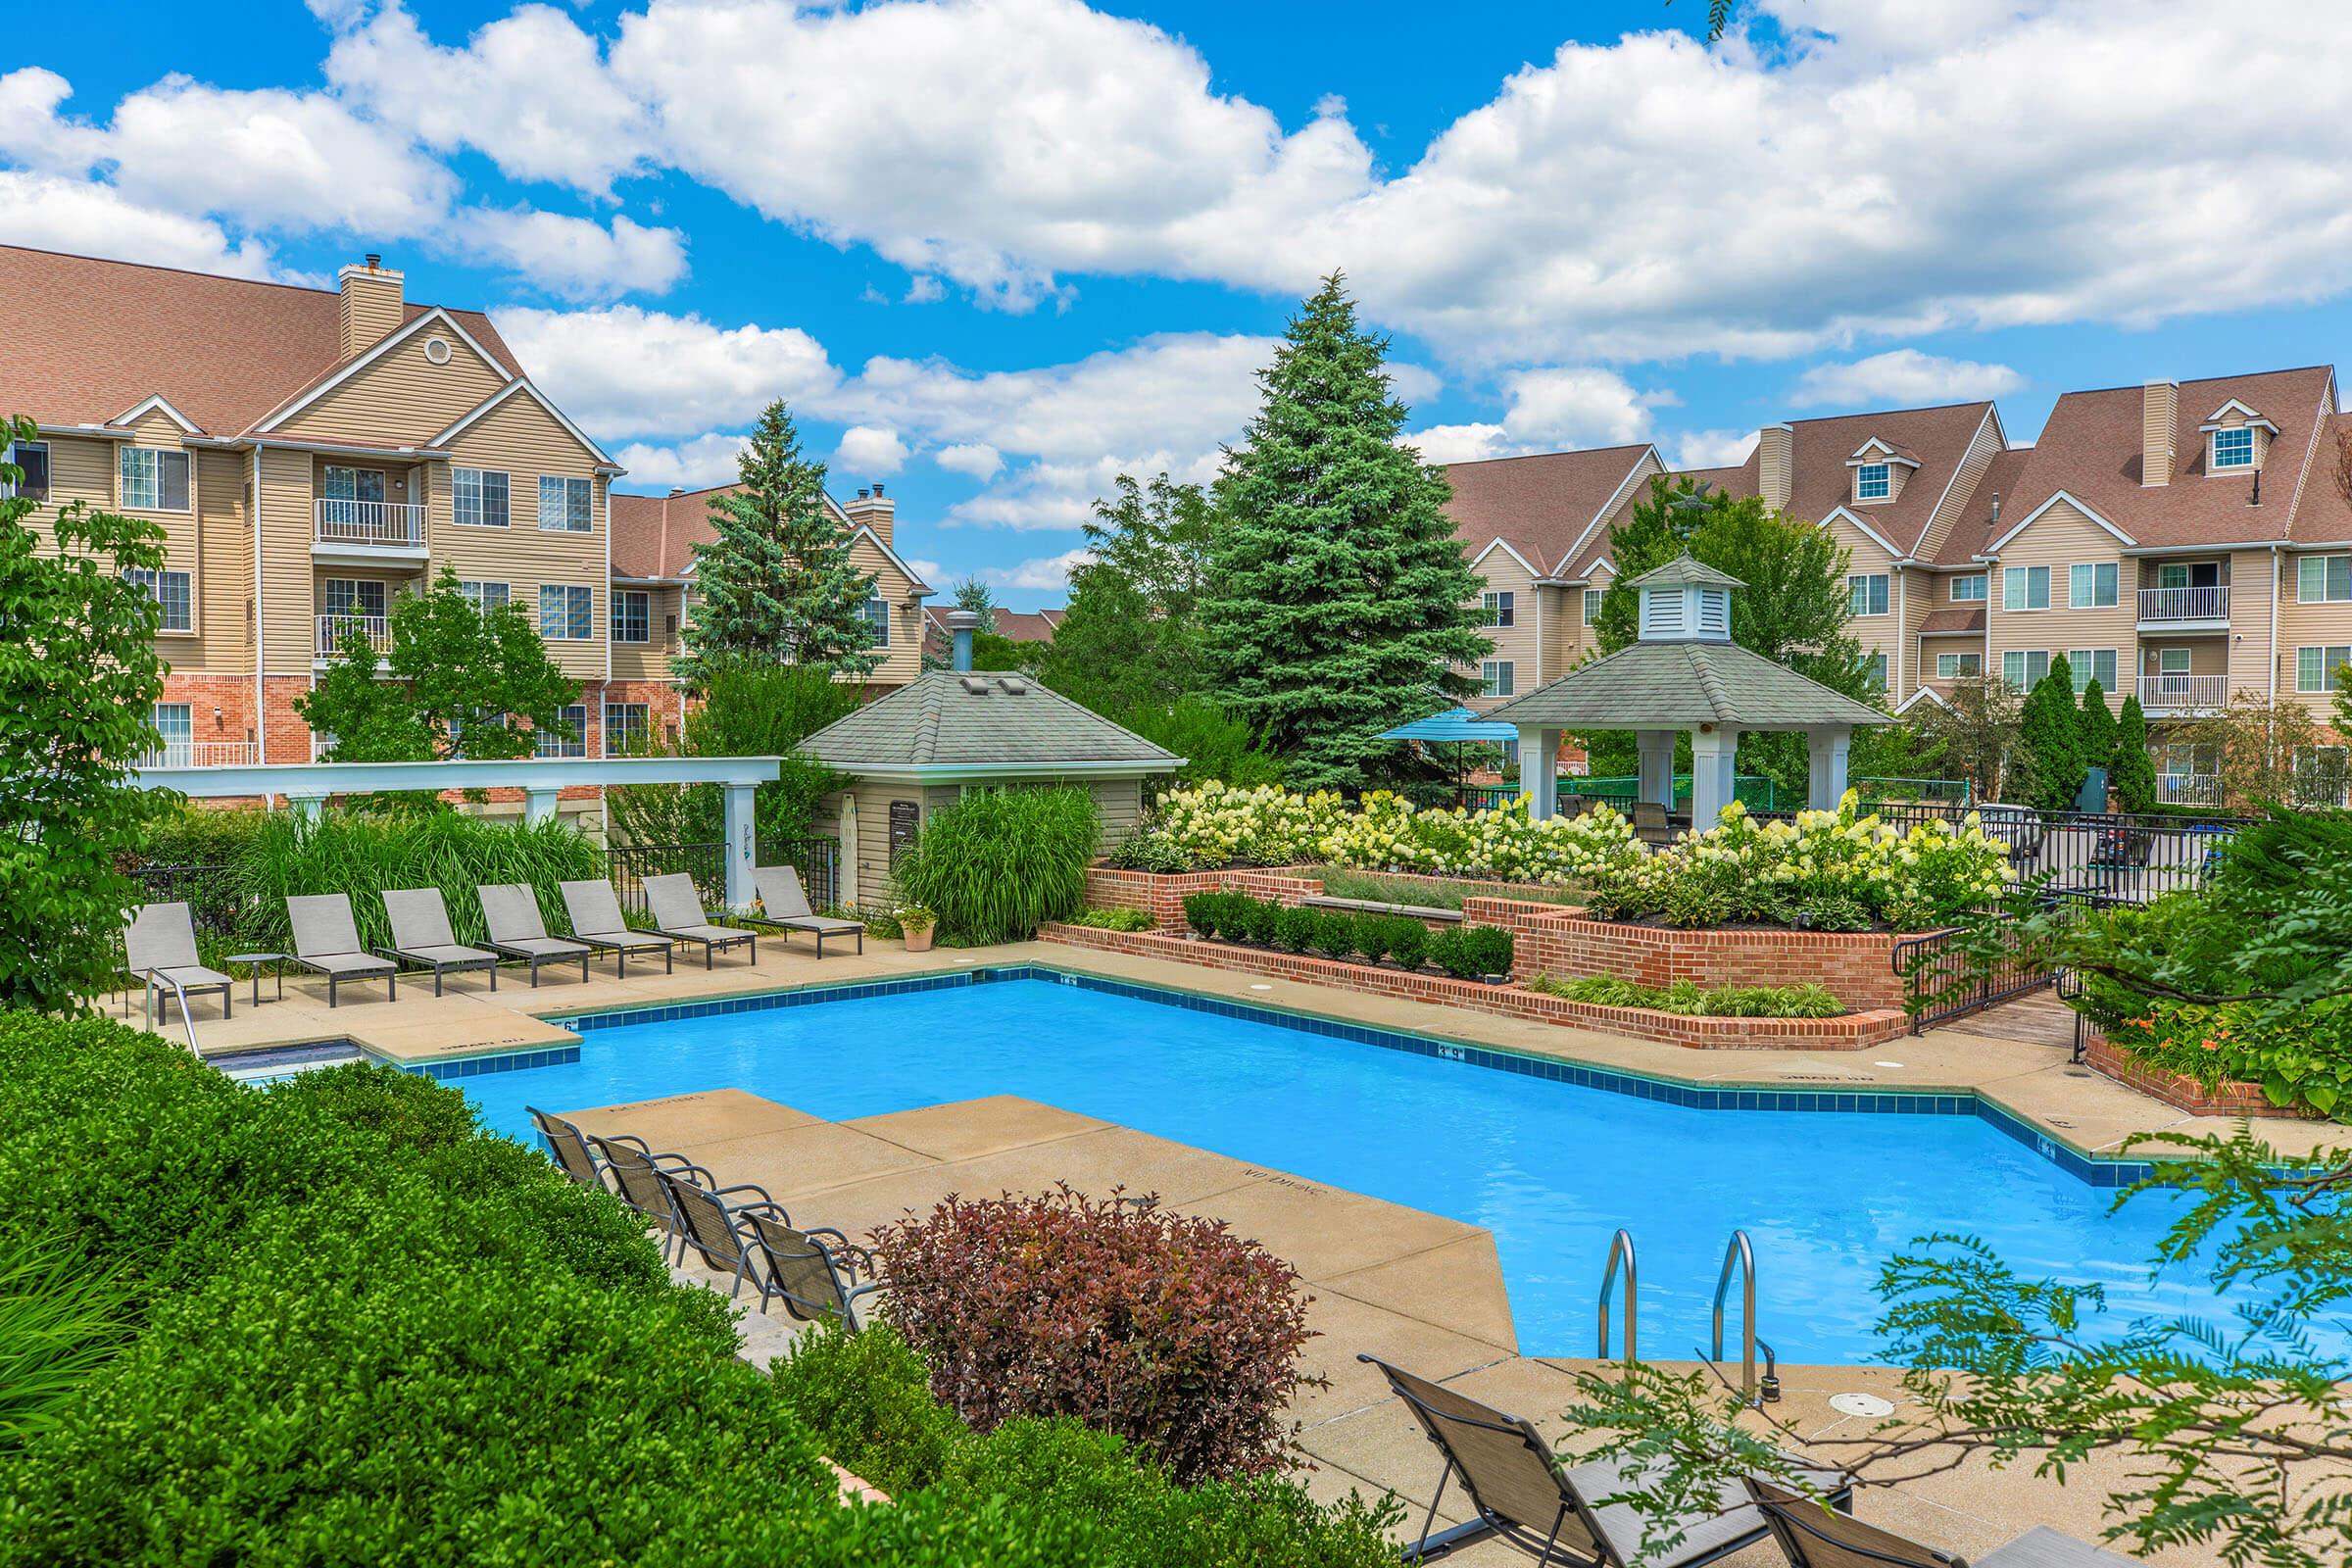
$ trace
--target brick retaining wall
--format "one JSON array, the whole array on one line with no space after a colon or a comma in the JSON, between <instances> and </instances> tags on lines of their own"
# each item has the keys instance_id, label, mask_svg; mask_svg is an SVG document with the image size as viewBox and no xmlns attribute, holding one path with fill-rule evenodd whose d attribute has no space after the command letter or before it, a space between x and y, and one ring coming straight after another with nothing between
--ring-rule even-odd
<instances>
[{"instance_id":1,"label":"brick retaining wall","mask_svg":"<svg viewBox=\"0 0 2352 1568\"><path fill-rule=\"evenodd\" d=\"M2316 1119L2297 1109L2274 1104L2259 1085L2228 1080L2209 1090L2187 1075L2145 1063L2113 1043L2095 1028L2086 1028L2084 1062L2094 1070L2131 1089L2160 1101L2192 1115L2295 1119Z\"/></svg>"},{"instance_id":2,"label":"brick retaining wall","mask_svg":"<svg viewBox=\"0 0 2352 1568\"><path fill-rule=\"evenodd\" d=\"M1040 940L1327 986L1335 989L1433 1003L1480 1012L1655 1040L1693 1049L1856 1051L1884 1044L1907 1033L1908 1020L1899 1008L1858 1011L1828 1019L1694 1017L1574 1002L1509 985L1495 985L1215 942L1196 941L1160 932L1129 933L1050 923L1039 930Z\"/></svg>"}]
</instances>

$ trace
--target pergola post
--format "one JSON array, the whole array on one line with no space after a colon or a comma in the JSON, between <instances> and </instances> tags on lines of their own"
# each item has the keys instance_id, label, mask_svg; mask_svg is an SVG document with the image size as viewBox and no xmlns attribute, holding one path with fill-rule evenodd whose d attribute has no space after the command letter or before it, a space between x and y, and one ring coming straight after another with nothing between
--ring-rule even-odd
<instances>
[{"instance_id":1,"label":"pergola post","mask_svg":"<svg viewBox=\"0 0 2352 1568\"><path fill-rule=\"evenodd\" d=\"M1720 726L1703 726L1692 735L1693 786L1691 808L1691 831L1701 834L1718 825L1723 811L1735 797L1738 730Z\"/></svg>"},{"instance_id":2,"label":"pergola post","mask_svg":"<svg viewBox=\"0 0 2352 1568\"><path fill-rule=\"evenodd\" d=\"M535 825L545 822L556 815L560 794L559 788L526 788L524 792L524 819L527 824Z\"/></svg>"},{"instance_id":3,"label":"pergola post","mask_svg":"<svg viewBox=\"0 0 2352 1568\"><path fill-rule=\"evenodd\" d=\"M1671 812L1674 806L1674 774L1673 769L1676 730L1642 730L1637 733L1638 755L1638 801L1656 804Z\"/></svg>"},{"instance_id":4,"label":"pergola post","mask_svg":"<svg viewBox=\"0 0 2352 1568\"><path fill-rule=\"evenodd\" d=\"M319 819L325 798L325 794L299 793L289 792L285 798L290 811L301 820L314 823Z\"/></svg>"},{"instance_id":5,"label":"pergola post","mask_svg":"<svg viewBox=\"0 0 2352 1568\"><path fill-rule=\"evenodd\" d=\"M1838 808L1847 788L1848 758L1852 731L1851 726L1821 726L1807 729L1809 760L1809 806L1815 809L1833 810Z\"/></svg>"},{"instance_id":6,"label":"pergola post","mask_svg":"<svg viewBox=\"0 0 2352 1568\"><path fill-rule=\"evenodd\" d=\"M1556 814L1557 801L1556 758L1563 731L1555 728L1519 726L1521 788L1531 799L1531 818L1544 821Z\"/></svg>"},{"instance_id":7,"label":"pergola post","mask_svg":"<svg viewBox=\"0 0 2352 1568\"><path fill-rule=\"evenodd\" d=\"M724 790L724 901L732 908L748 908L756 898L753 873L756 858L754 815L754 786L747 783L730 783Z\"/></svg>"}]
</instances>

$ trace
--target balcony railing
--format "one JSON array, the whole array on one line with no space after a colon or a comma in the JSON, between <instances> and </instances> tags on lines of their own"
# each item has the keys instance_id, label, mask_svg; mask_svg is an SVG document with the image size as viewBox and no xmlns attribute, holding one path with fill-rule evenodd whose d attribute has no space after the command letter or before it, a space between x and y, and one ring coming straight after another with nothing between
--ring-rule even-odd
<instances>
[{"instance_id":1,"label":"balcony railing","mask_svg":"<svg viewBox=\"0 0 2352 1568\"><path fill-rule=\"evenodd\" d=\"M379 655L388 652L390 643L389 617L349 613L329 613L317 616L316 655L321 659L331 657L340 648L349 628L356 626L364 631L370 647Z\"/></svg>"},{"instance_id":2,"label":"balcony railing","mask_svg":"<svg viewBox=\"0 0 2352 1568\"><path fill-rule=\"evenodd\" d=\"M2226 586L2196 586L2192 587L2165 587L2138 590L2138 620L2148 622L2227 620L2230 610L2230 589Z\"/></svg>"},{"instance_id":3,"label":"balcony railing","mask_svg":"<svg viewBox=\"0 0 2352 1568\"><path fill-rule=\"evenodd\" d=\"M137 764L144 768L220 767L253 765L258 760L254 743L249 741L204 742L173 740L142 757Z\"/></svg>"},{"instance_id":4,"label":"balcony railing","mask_svg":"<svg viewBox=\"0 0 2352 1568\"><path fill-rule=\"evenodd\" d=\"M2173 711L2218 710L2227 706L2229 701L2229 677L2225 674L2175 674L2143 675L2139 681L2139 700L2143 709Z\"/></svg>"},{"instance_id":5,"label":"balcony railing","mask_svg":"<svg viewBox=\"0 0 2352 1568\"><path fill-rule=\"evenodd\" d=\"M2158 775L2157 799L2164 804L2218 808L2223 800L2222 780L2216 775L2167 772Z\"/></svg>"},{"instance_id":6,"label":"balcony railing","mask_svg":"<svg viewBox=\"0 0 2352 1568\"><path fill-rule=\"evenodd\" d=\"M391 502L321 498L316 501L316 540L320 543L387 547L415 547L422 545L425 507L420 503Z\"/></svg>"}]
</instances>

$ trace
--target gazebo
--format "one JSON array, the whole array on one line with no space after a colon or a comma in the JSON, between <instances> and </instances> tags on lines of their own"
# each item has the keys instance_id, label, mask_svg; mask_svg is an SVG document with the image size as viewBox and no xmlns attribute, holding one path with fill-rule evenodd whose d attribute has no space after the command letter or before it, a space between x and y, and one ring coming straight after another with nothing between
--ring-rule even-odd
<instances>
[{"instance_id":1,"label":"gazebo","mask_svg":"<svg viewBox=\"0 0 2352 1568\"><path fill-rule=\"evenodd\" d=\"M1556 778L1549 762L1565 731L1634 730L1639 738L1639 800L1673 808L1675 732L1688 730L1692 744L1691 827L1700 833L1716 825L1734 791L1736 747L1741 732L1803 732L1809 739L1811 807L1834 809L1845 792L1850 739L1856 726L1889 721L1885 713L1733 643L1730 630L1731 593L1744 584L1686 554L1631 582L1640 592L1639 640L1485 715L1489 721L1513 724L1521 738L1522 775L1533 789L1532 815L1549 818L1556 810Z\"/></svg>"}]
</instances>

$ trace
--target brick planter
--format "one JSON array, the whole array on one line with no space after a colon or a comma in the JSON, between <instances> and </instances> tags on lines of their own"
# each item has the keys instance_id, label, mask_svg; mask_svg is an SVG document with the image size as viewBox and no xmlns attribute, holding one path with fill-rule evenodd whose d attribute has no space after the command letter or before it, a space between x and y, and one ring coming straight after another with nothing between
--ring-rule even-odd
<instances>
[{"instance_id":1,"label":"brick planter","mask_svg":"<svg viewBox=\"0 0 2352 1568\"><path fill-rule=\"evenodd\" d=\"M2086 1028L2084 1060L2093 1070L2121 1084L2193 1115L2288 1119L2318 1119L2314 1113L2272 1103L2260 1085L2228 1080L2209 1090L2187 1075L2143 1063L2125 1049L2115 1046L2096 1028Z\"/></svg>"},{"instance_id":2,"label":"brick planter","mask_svg":"<svg viewBox=\"0 0 2352 1568\"><path fill-rule=\"evenodd\" d=\"M1860 1011L1830 1019L1690 1017L1639 1008L1602 1006L1531 992L1516 985L1496 985L1216 942L1192 940L1160 932L1127 933L1051 923L1040 929L1040 940L1291 980L1353 992L1426 1002L1481 1012L1655 1040L1693 1049L1856 1051L1881 1045L1906 1034L1909 1022L1900 1008Z\"/></svg>"}]
</instances>

